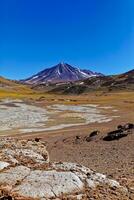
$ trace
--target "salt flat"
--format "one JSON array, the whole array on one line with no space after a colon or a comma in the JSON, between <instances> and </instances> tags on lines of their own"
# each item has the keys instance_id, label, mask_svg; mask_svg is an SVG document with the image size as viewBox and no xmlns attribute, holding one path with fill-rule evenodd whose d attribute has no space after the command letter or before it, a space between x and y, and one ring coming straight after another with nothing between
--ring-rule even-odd
<instances>
[{"instance_id":1,"label":"salt flat","mask_svg":"<svg viewBox=\"0 0 134 200\"><path fill-rule=\"evenodd\" d=\"M44 131L62 129L68 127L82 125L96 122L100 123L104 122L108 122L112 120L112 118L117 116L110 116L110 117L105 114L101 113L102 109L97 105L72 105L74 106L68 105L62 105L56 104L49 106L43 107L43 108L32 105L26 104L25 102L16 100L4 100L0 102L0 122L1 132L11 130L16 130L22 133ZM64 120L60 122L60 123L55 120L61 115L65 121ZM67 117L69 118L73 118L73 122L67 123L66 122ZM52 122L53 125L48 125L49 121L53 121ZM80 122L77 122L78 117ZM53 116L57 116L54 119Z\"/></svg>"}]
</instances>

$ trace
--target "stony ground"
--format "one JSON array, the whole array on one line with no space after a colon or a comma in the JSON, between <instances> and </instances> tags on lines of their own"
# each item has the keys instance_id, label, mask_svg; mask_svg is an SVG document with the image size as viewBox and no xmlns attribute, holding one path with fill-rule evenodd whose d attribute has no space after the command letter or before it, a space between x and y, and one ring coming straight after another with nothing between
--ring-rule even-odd
<instances>
[{"instance_id":1,"label":"stony ground","mask_svg":"<svg viewBox=\"0 0 134 200\"><path fill-rule=\"evenodd\" d=\"M38 138L34 140L20 140L8 138L0 139L0 200L38 200L55 199L59 200L63 199L74 200L86 199L95 200L95 199L100 200L124 200L133 199L132 188L126 188L125 186L121 186L117 181L107 178L106 176L91 170L90 169L75 163L64 163L60 162L54 163L50 163L48 153L46 150L46 145L44 142L40 142Z\"/></svg>"}]
</instances>

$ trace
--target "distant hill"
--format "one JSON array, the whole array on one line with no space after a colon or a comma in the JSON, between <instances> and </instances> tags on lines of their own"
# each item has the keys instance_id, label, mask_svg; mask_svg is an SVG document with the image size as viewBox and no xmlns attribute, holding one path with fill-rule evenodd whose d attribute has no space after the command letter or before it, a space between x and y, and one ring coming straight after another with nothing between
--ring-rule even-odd
<instances>
[{"instance_id":1,"label":"distant hill","mask_svg":"<svg viewBox=\"0 0 134 200\"><path fill-rule=\"evenodd\" d=\"M35 86L34 88L39 90L46 90L50 92L51 93L70 94L80 94L85 92L96 91L113 91L130 90L134 90L134 69L132 70L122 74L110 76L97 76L88 78L81 81L78 81L69 83L59 84L55 84L47 86L44 84L40 84Z\"/></svg>"},{"instance_id":2,"label":"distant hill","mask_svg":"<svg viewBox=\"0 0 134 200\"><path fill-rule=\"evenodd\" d=\"M32 89L29 87L25 85L21 84L17 81L10 80L5 78L1 76L0 77L0 90L1 94L3 92L8 92L6 93L11 92L21 93L23 92L28 93L32 92Z\"/></svg>"},{"instance_id":3,"label":"distant hill","mask_svg":"<svg viewBox=\"0 0 134 200\"><path fill-rule=\"evenodd\" d=\"M1 76L0 77L0 86L1 90L3 88L11 89L16 87L20 84L18 82L18 84L14 81L7 79Z\"/></svg>"},{"instance_id":4,"label":"distant hill","mask_svg":"<svg viewBox=\"0 0 134 200\"><path fill-rule=\"evenodd\" d=\"M44 84L49 83L47 84L60 83L73 82L75 81L82 80L86 79L90 77L103 76L101 73L93 72L89 70L82 70L78 68L73 67L70 65L66 63L60 63L50 68L48 68L32 76L31 77L21 81L21 82L31 84L37 85L40 84Z\"/></svg>"}]
</instances>

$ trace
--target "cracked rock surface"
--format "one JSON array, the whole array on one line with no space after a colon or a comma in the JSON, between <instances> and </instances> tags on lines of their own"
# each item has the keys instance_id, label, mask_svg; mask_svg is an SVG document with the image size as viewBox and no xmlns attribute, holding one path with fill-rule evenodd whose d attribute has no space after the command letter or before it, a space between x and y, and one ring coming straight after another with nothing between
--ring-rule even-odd
<instances>
[{"instance_id":1,"label":"cracked rock surface","mask_svg":"<svg viewBox=\"0 0 134 200\"><path fill-rule=\"evenodd\" d=\"M0 200L47 200L51 199L60 200L76 200L87 199L92 200L96 199L101 200L108 200L112 199L117 200L125 200L130 199L128 189L122 186L116 181L108 178L104 175L93 171L83 166L73 163L50 163L48 153L46 149L45 143L39 141L37 142L33 140L20 140L8 138L0 139Z\"/></svg>"}]
</instances>

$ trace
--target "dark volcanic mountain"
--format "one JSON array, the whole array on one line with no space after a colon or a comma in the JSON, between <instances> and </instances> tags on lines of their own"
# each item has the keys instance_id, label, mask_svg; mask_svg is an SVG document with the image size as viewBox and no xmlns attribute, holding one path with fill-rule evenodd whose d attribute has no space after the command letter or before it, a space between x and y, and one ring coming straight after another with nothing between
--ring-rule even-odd
<instances>
[{"instance_id":1,"label":"dark volcanic mountain","mask_svg":"<svg viewBox=\"0 0 134 200\"><path fill-rule=\"evenodd\" d=\"M82 80L86 79L90 77L102 76L104 76L100 73L93 72L89 70L82 70L78 68L73 67L70 65L66 63L59 63L59 64L50 68L48 68L38 73L27 79L21 81L24 83L33 84L39 85L37 84L55 83L59 83L72 82L80 80Z\"/></svg>"}]
</instances>

